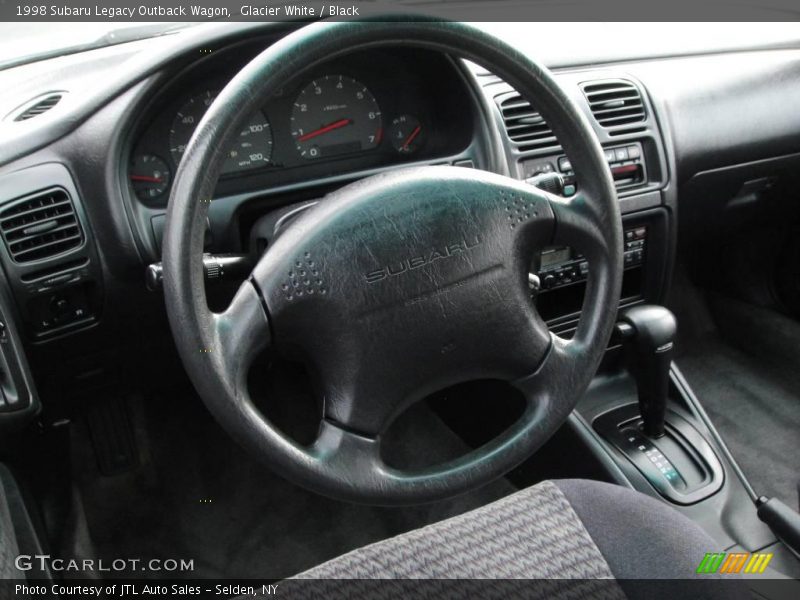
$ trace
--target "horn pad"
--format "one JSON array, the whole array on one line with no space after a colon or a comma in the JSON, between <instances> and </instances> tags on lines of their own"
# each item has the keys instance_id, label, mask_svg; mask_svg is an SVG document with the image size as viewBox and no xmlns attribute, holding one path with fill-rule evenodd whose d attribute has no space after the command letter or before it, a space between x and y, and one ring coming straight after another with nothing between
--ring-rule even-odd
<instances>
[{"instance_id":1,"label":"horn pad","mask_svg":"<svg viewBox=\"0 0 800 600\"><path fill-rule=\"evenodd\" d=\"M543 247L552 239L554 219L550 205L535 188L482 171L450 167L418 167L380 175L352 184L330 195L291 224L268 251L254 272L254 279L264 295L276 347L290 355L299 353L313 366L326 391L326 417L365 434L378 435L407 404L439 388L469 379L484 378L512 379L531 373L545 354L551 340L533 307L527 288L527 268L534 247Z\"/></svg>"}]
</instances>

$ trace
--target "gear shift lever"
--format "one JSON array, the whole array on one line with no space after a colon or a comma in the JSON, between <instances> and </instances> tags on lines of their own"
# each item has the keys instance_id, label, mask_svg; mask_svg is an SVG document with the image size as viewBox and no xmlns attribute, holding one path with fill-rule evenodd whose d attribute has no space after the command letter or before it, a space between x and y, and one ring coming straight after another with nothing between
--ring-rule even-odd
<instances>
[{"instance_id":1,"label":"gear shift lever","mask_svg":"<svg viewBox=\"0 0 800 600\"><path fill-rule=\"evenodd\" d=\"M625 456L660 495L672 502L683 505L693 504L719 491L724 482L724 471L715 450L694 424L695 419L677 411L669 413L669 429L665 428L670 366L676 329L676 320L672 313L664 307L651 305L639 305L621 312L616 328L616 338L623 343L629 369L637 384L639 406L630 403L630 396L623 391L619 396L617 406L595 417L591 425L603 438ZM781 511L777 505L763 520L773 525L784 520L784 515L774 516Z\"/></svg>"},{"instance_id":2,"label":"gear shift lever","mask_svg":"<svg viewBox=\"0 0 800 600\"><path fill-rule=\"evenodd\" d=\"M630 370L636 382L644 432L650 438L658 438L664 435L664 429L669 379L669 369L673 353L673 341L676 331L676 321L674 315L666 308L654 305L638 305L628 309L621 314L616 330L623 343L628 360Z\"/></svg>"}]
</instances>

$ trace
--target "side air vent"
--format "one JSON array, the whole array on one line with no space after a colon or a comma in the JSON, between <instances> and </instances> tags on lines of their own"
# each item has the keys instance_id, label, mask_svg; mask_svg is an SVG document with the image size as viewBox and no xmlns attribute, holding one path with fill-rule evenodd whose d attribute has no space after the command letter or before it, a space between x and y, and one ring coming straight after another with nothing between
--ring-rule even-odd
<instances>
[{"instance_id":1,"label":"side air vent","mask_svg":"<svg viewBox=\"0 0 800 600\"><path fill-rule=\"evenodd\" d=\"M19 200L0 210L0 231L10 256L14 262L22 264L49 258L80 246L83 240L83 233L72 202L66 191L60 188L55 189Z\"/></svg>"},{"instance_id":2,"label":"side air vent","mask_svg":"<svg viewBox=\"0 0 800 600\"><path fill-rule=\"evenodd\" d=\"M532 106L517 93L500 98L498 103L509 139L517 144L521 150L526 151L546 149L554 151L560 150L560 146L554 134L542 116L532 108Z\"/></svg>"},{"instance_id":3,"label":"side air vent","mask_svg":"<svg viewBox=\"0 0 800 600\"><path fill-rule=\"evenodd\" d=\"M46 112L56 106L63 96L63 93L52 93L37 99L31 104L24 108L21 113L14 118L14 121L24 121L38 116Z\"/></svg>"},{"instance_id":4,"label":"side air vent","mask_svg":"<svg viewBox=\"0 0 800 600\"><path fill-rule=\"evenodd\" d=\"M615 129L644 121L646 116L644 105L640 91L632 82L625 80L607 80L588 83L583 85L583 90L591 111L598 123L606 129Z\"/></svg>"}]
</instances>

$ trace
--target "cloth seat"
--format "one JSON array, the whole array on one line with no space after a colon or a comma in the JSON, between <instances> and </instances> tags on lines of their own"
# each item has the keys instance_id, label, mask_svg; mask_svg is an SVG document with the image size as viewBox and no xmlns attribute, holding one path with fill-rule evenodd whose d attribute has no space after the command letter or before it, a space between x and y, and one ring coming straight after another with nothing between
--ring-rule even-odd
<instances>
[{"instance_id":1,"label":"cloth seat","mask_svg":"<svg viewBox=\"0 0 800 600\"><path fill-rule=\"evenodd\" d=\"M745 588L738 582L695 572L705 553L719 551L717 544L694 523L661 501L619 486L587 480L557 480L543 482L470 512L353 551L297 575L296 579L359 579L364 586L368 580L385 579L475 580L488 578L510 580L561 580L557 588L545 585L539 597L620 598L748 598ZM530 581L503 590L502 597L535 597ZM400 597L395 586L375 585L370 593L364 590L363 597ZM579 589L564 583L565 579L582 581ZM451 596L459 590L452 588L441 595ZM433 589L425 597L439 597Z\"/></svg>"}]
</instances>

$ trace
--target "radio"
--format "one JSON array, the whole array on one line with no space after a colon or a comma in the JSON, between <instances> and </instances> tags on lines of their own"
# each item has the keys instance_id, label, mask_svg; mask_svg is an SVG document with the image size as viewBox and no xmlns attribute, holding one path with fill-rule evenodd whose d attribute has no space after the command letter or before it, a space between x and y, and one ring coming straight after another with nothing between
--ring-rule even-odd
<instances>
[{"instance_id":1,"label":"radio","mask_svg":"<svg viewBox=\"0 0 800 600\"><path fill-rule=\"evenodd\" d=\"M529 279L531 289L535 292L542 292L566 286L586 280L589 272L589 265L583 256L575 252L571 247L565 246L545 248L534 261ZM624 229L624 268L629 269L643 264L645 256L647 239L647 226L638 226Z\"/></svg>"}]
</instances>

